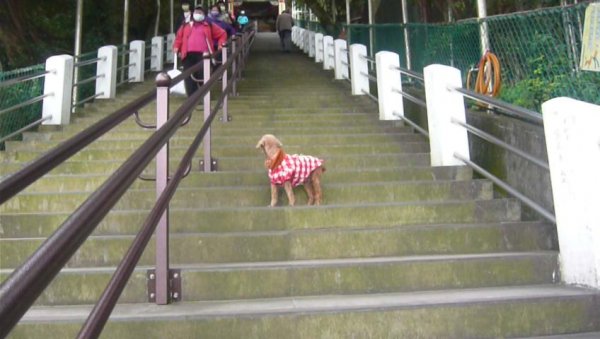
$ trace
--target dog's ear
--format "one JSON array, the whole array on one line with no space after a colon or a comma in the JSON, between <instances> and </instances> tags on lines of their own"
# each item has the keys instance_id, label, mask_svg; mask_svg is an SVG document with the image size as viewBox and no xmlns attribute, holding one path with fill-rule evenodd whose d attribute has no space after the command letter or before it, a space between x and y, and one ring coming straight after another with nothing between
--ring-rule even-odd
<instances>
[{"instance_id":1,"label":"dog's ear","mask_svg":"<svg viewBox=\"0 0 600 339\"><path fill-rule=\"evenodd\" d=\"M257 149L262 148L264 148L265 141L265 137L264 136L262 137L261 138L256 145L256 147Z\"/></svg>"}]
</instances>

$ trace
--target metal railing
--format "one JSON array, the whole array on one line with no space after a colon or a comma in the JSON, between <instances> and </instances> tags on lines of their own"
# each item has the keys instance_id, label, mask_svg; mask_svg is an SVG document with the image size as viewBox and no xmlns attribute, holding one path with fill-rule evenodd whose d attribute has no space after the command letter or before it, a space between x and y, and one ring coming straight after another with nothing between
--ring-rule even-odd
<instances>
[{"instance_id":1,"label":"metal railing","mask_svg":"<svg viewBox=\"0 0 600 339\"><path fill-rule=\"evenodd\" d=\"M495 108L498 113L539 125L543 124L542 115L534 111L513 105L494 98L461 88L455 87L450 87L449 90L455 91L461 94L466 98L477 101L479 103ZM505 182L477 164L469 160L463 155L458 153L454 153L454 157L460 160L475 171L490 180L496 185L531 208L545 219L556 224L556 219L553 213L549 211ZM466 129L468 133L472 134L528 161L549 172L549 167L548 163L517 148L484 131L466 123L452 119L451 122ZM417 124L406 117L396 113L393 115L398 117L425 136L429 137L428 132ZM394 89L395 92L399 93L405 98L423 107L426 107L426 102L398 89ZM400 67L399 70L403 73L421 80L424 79L422 75Z\"/></svg>"},{"instance_id":2,"label":"metal railing","mask_svg":"<svg viewBox=\"0 0 600 339\"><path fill-rule=\"evenodd\" d=\"M190 115L200 100L207 97L219 78L223 77L223 91L215 106L209 109L210 113L181 161L177 170L160 195L131 246L79 334L79 339L99 336L122 291L169 203L200 144L204 140L217 113L227 99L227 94L239 77L249 52L249 44L253 43L254 30L242 35L240 47L213 72L208 81L184 102L181 107L138 148L103 185L90 195L34 253L26 262L12 272L0 287L0 337L5 337L102 220L139 175L161 150ZM170 81L165 72L157 77L157 88L150 91L51 150L24 168L0 182L0 205L88 145L102 136L151 102L157 100L157 118L168 110L169 87L197 72L203 65L197 64ZM228 69L235 66L231 79L227 78Z\"/></svg>"},{"instance_id":3,"label":"metal railing","mask_svg":"<svg viewBox=\"0 0 600 339\"><path fill-rule=\"evenodd\" d=\"M0 110L0 116L37 103L43 101L44 98L54 95L54 92L33 97L28 100ZM52 73L52 71L46 71L35 74L11 79L0 83L0 88L18 85L30 81L45 77L48 74ZM0 144L24 132L32 129L38 126L44 122L50 119L50 117L44 117L28 124L27 125L0 138Z\"/></svg>"}]
</instances>

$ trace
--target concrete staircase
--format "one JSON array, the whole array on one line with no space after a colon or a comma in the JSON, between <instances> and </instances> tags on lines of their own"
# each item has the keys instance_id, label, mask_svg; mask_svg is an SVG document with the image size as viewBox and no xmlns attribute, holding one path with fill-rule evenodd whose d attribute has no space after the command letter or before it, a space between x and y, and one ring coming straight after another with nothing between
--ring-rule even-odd
<instances>
[{"instance_id":1,"label":"concrete staircase","mask_svg":"<svg viewBox=\"0 0 600 339\"><path fill-rule=\"evenodd\" d=\"M331 81L331 76L300 54L281 54L273 35L263 34L257 40L238 96L229 102L233 121L226 123L215 121L212 131L214 156L218 162L218 173L198 172L199 153L192 173L184 180L171 205L171 268L181 268L183 301L166 306L147 303L146 270L153 266L154 247L148 248L103 333L103 338L472 338L524 337L600 331L600 293L592 290L559 285L558 250L553 224L520 221L520 203L510 199L496 199L490 181L475 179L468 167L429 167L428 141L398 122L378 122L376 108L368 99L350 96L347 84ZM33 252L42 241L150 135L130 120L0 207L0 280ZM147 214L155 194L151 183L138 180L8 337L13 338L74 338ZM270 193L262 155L254 146L262 134L272 133L281 138L287 153L311 154L325 159L327 170L323 177L324 206L306 207L303 189L297 189L298 206L268 208ZM0 176L11 172L153 86L151 81L127 90L116 101L95 103L83 111L71 126L26 134L24 142L10 142L1 157ZM200 110L171 144L172 169L200 127ZM140 112L146 121L152 121L154 106ZM183 99L172 99L173 111Z\"/></svg>"}]
</instances>

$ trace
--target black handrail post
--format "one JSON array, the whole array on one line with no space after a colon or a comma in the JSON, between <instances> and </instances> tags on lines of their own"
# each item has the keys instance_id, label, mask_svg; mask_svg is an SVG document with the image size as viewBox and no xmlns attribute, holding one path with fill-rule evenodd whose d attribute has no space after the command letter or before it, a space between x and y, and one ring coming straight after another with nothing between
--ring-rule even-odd
<instances>
[{"instance_id":1,"label":"black handrail post","mask_svg":"<svg viewBox=\"0 0 600 339\"><path fill-rule=\"evenodd\" d=\"M211 172L212 163L211 154L211 131L210 126L206 133L205 137L203 141L204 145L203 158L204 162L203 167L204 172ZM204 84L208 83L211 75L211 58L206 54L203 60L204 64L203 70ZM204 97L203 105L204 107L204 121L207 121L209 117L211 112L210 101L210 90L209 88Z\"/></svg>"},{"instance_id":2,"label":"black handrail post","mask_svg":"<svg viewBox=\"0 0 600 339\"><path fill-rule=\"evenodd\" d=\"M228 122L228 95L227 91L228 79L228 72L226 67L225 69L222 76L222 94L224 97L222 111L223 109L223 122ZM222 50L222 65L226 65L228 58L227 51L227 47L223 47Z\"/></svg>"},{"instance_id":3,"label":"black handrail post","mask_svg":"<svg viewBox=\"0 0 600 339\"><path fill-rule=\"evenodd\" d=\"M155 284L155 300L156 304L161 305L168 304L170 300L169 279L169 208L167 206L159 221L156 231L156 255ZM157 130L167 122L169 114L169 89L171 82L171 78L164 72L157 75L156 80L157 89L156 93L157 97L156 105L157 109L156 116L156 128ZM156 155L156 195L158 200L168 183L169 167L169 144L168 140Z\"/></svg>"},{"instance_id":4,"label":"black handrail post","mask_svg":"<svg viewBox=\"0 0 600 339\"><path fill-rule=\"evenodd\" d=\"M237 77L236 73L237 67L237 62L238 58L235 54L237 49L238 40L239 40L237 36L232 37L232 55L233 59L232 66L232 94L233 96L237 96Z\"/></svg>"}]
</instances>

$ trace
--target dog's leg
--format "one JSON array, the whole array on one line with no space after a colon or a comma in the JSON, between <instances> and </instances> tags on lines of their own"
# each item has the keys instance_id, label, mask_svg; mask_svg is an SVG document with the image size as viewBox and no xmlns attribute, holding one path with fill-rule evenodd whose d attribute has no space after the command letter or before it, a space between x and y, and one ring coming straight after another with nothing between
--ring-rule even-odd
<instances>
[{"instance_id":1,"label":"dog's leg","mask_svg":"<svg viewBox=\"0 0 600 339\"><path fill-rule=\"evenodd\" d=\"M313 187L313 185L310 175L309 177L304 184L304 187L306 191L308 198L308 205L313 205L314 203L314 199L315 195Z\"/></svg>"},{"instance_id":2,"label":"dog's leg","mask_svg":"<svg viewBox=\"0 0 600 339\"><path fill-rule=\"evenodd\" d=\"M284 188L288 198L289 204L290 206L294 206L295 204L295 197L292 186L290 181L286 181L284 184Z\"/></svg>"},{"instance_id":3,"label":"dog's leg","mask_svg":"<svg viewBox=\"0 0 600 339\"><path fill-rule=\"evenodd\" d=\"M270 207L274 207L277 205L278 197L278 189L276 185L275 184L271 184L271 200Z\"/></svg>"},{"instance_id":4,"label":"dog's leg","mask_svg":"<svg viewBox=\"0 0 600 339\"><path fill-rule=\"evenodd\" d=\"M312 172L311 177L312 187L314 191L315 203L315 205L320 205L321 203L322 198L321 181L320 183L321 176L323 171L321 167L318 167Z\"/></svg>"}]
</instances>

